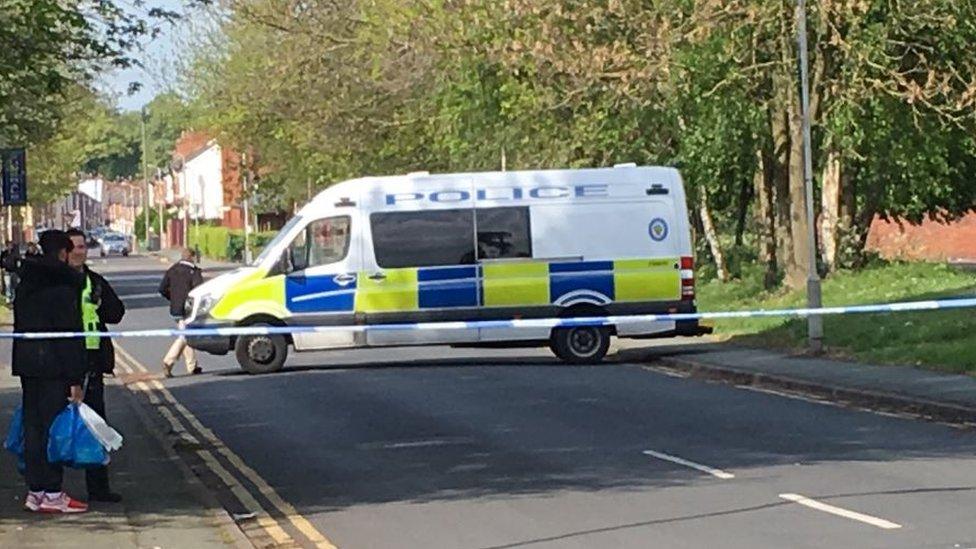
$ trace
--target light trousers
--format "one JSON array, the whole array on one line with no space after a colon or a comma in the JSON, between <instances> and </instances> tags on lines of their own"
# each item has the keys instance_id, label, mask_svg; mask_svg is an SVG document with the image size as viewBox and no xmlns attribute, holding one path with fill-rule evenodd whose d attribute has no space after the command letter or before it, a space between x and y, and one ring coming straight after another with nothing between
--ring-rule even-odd
<instances>
[{"instance_id":1,"label":"light trousers","mask_svg":"<svg viewBox=\"0 0 976 549\"><path fill-rule=\"evenodd\" d=\"M180 335L172 344L163 359L164 366L170 371L182 354L188 373L192 373L197 366L197 362L194 349L187 344L185 338ZM177 323L178 329L182 329L186 326L184 320L178 319Z\"/></svg>"}]
</instances>

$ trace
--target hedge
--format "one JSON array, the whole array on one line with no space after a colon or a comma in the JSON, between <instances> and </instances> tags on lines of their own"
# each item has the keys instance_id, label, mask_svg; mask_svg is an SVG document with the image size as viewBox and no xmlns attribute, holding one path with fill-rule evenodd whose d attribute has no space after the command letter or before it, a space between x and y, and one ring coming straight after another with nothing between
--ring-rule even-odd
<instances>
[{"instance_id":1,"label":"hedge","mask_svg":"<svg viewBox=\"0 0 976 549\"><path fill-rule=\"evenodd\" d=\"M219 226L200 226L199 228L191 227L189 231L189 246L194 249L198 246L201 254L206 257L219 260L241 261L243 259L244 239L243 230L233 230ZM277 233L273 231L251 233L251 243L252 256L256 256L263 248Z\"/></svg>"}]
</instances>

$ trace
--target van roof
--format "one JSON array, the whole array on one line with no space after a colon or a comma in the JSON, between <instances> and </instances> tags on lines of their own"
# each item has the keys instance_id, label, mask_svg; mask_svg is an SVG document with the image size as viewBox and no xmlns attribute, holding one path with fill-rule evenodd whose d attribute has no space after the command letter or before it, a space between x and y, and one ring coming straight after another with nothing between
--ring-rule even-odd
<instances>
[{"instance_id":1,"label":"van roof","mask_svg":"<svg viewBox=\"0 0 976 549\"><path fill-rule=\"evenodd\" d=\"M309 204L321 202L331 202L347 194L352 195L351 188L369 184L396 187L397 184L420 179L449 182L459 179L472 179L519 182L543 175L550 177L584 177L599 174L641 171L659 183L668 184L680 182L677 169L672 167L658 166L638 166L634 164L619 164L614 167L571 169L557 169L475 172L465 172L432 174L425 171L412 172L404 175L382 176L371 176L342 181L328 187L316 195ZM615 183L612 179L608 183Z\"/></svg>"}]
</instances>

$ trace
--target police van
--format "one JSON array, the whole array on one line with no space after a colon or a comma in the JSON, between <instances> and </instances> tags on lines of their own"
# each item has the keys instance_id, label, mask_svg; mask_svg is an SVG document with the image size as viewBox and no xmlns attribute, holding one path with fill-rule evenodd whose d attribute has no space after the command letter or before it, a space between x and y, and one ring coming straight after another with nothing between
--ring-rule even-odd
<instances>
[{"instance_id":1,"label":"police van","mask_svg":"<svg viewBox=\"0 0 976 549\"><path fill-rule=\"evenodd\" d=\"M191 347L218 355L233 351L242 368L251 374L280 370L291 346L297 351L409 345L502 346L549 346L555 355L567 363L596 363L606 355L611 337L640 338L698 335L707 331L695 321L652 321L615 326L521 327L511 323L469 323L474 321L695 312L694 274L689 220L681 177L676 169L628 164L612 168L445 174L414 173L401 176L360 178L335 184L319 194L289 221L251 264L208 281L191 292L187 305L189 328L245 326L366 326L360 329L269 335L190 337ZM369 329L376 325L456 322L451 326L424 325L415 330Z\"/></svg>"}]
</instances>

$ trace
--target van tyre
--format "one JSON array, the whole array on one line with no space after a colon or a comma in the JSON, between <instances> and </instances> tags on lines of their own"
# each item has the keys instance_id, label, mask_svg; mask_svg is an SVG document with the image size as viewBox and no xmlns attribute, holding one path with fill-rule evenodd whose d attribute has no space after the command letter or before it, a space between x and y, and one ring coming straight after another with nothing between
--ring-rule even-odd
<instances>
[{"instance_id":1,"label":"van tyre","mask_svg":"<svg viewBox=\"0 0 976 549\"><path fill-rule=\"evenodd\" d=\"M235 355L243 370L249 374L263 374L279 371L283 366L287 357L288 349L288 343L282 334L270 335L240 336L236 338L235 347Z\"/></svg>"},{"instance_id":2,"label":"van tyre","mask_svg":"<svg viewBox=\"0 0 976 549\"><path fill-rule=\"evenodd\" d=\"M572 364L595 364L601 362L609 350L611 335L610 328L590 326L579 326L581 327L561 328L554 329L550 341L550 348L555 355L565 362Z\"/></svg>"}]
</instances>

